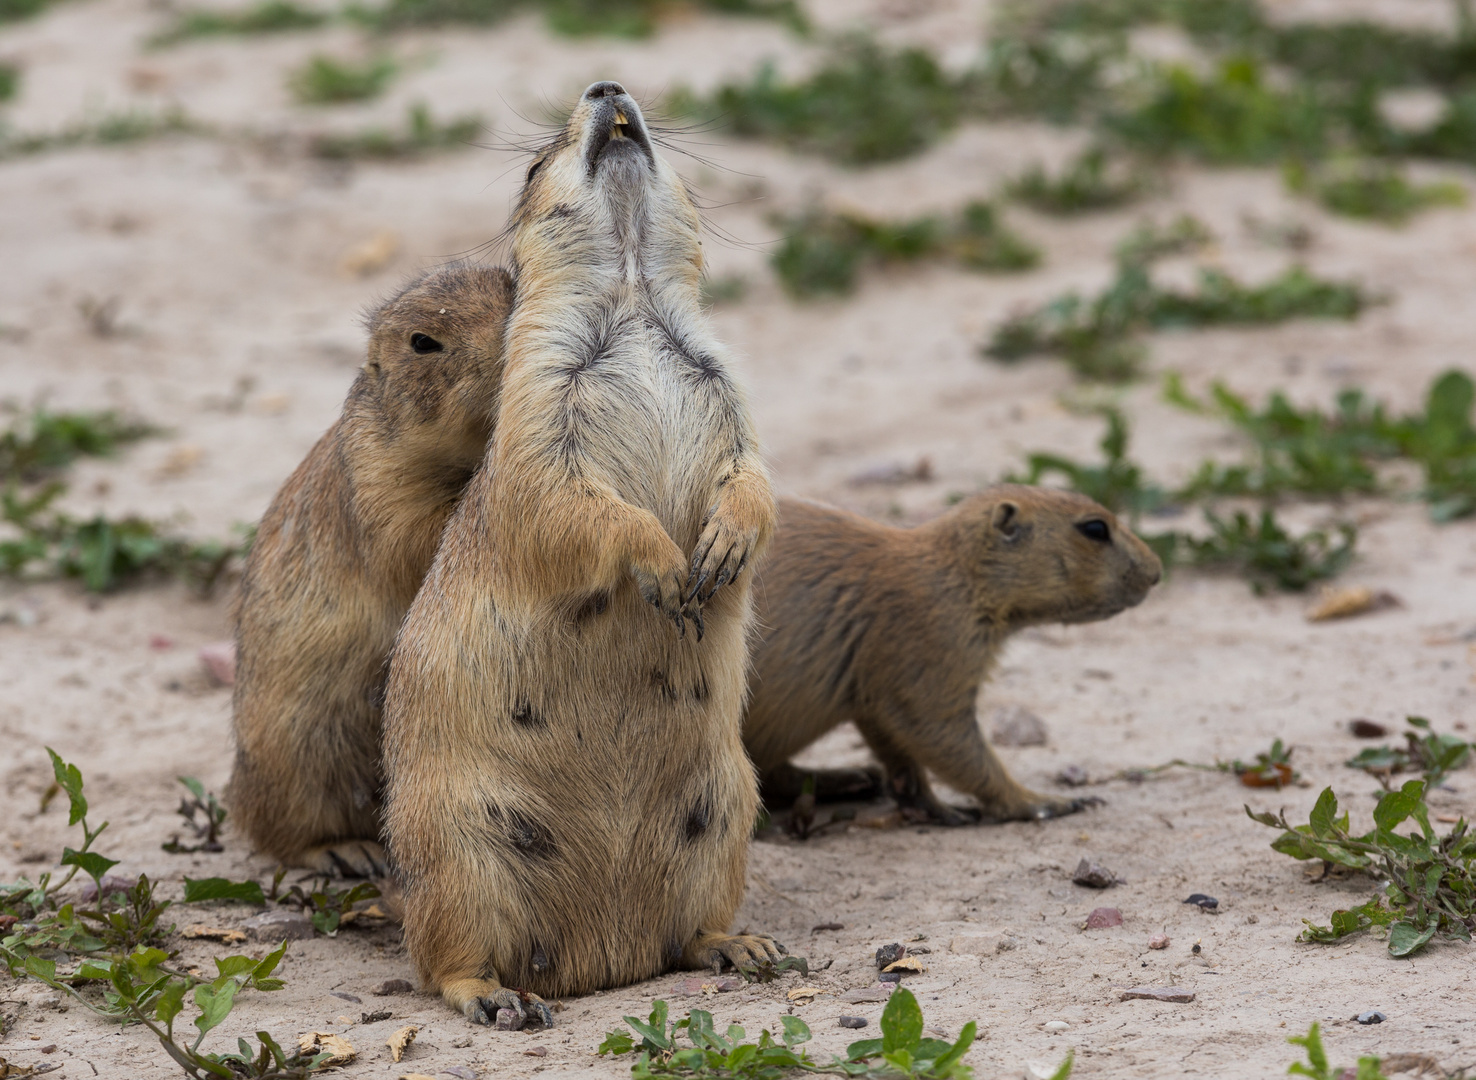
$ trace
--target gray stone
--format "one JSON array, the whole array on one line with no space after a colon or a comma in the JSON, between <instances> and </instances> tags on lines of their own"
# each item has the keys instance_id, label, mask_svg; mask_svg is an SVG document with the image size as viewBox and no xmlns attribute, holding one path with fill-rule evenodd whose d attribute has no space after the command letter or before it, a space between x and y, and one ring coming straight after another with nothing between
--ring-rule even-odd
<instances>
[{"instance_id":1,"label":"gray stone","mask_svg":"<svg viewBox=\"0 0 1476 1080\"><path fill-rule=\"evenodd\" d=\"M311 939L315 933L311 919L304 913L282 909L268 911L246 920L240 927L254 940L264 942L294 941Z\"/></svg>"},{"instance_id":2,"label":"gray stone","mask_svg":"<svg viewBox=\"0 0 1476 1080\"><path fill-rule=\"evenodd\" d=\"M1181 987L1136 987L1118 989L1119 1000L1143 999L1167 1002L1174 1002L1183 1003L1192 1002L1195 998L1194 992Z\"/></svg>"}]
</instances>

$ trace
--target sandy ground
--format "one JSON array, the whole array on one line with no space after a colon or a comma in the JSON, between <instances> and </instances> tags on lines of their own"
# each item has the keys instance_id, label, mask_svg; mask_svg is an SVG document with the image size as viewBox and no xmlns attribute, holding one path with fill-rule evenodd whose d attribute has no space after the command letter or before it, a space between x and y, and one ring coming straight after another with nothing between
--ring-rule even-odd
<instances>
[{"instance_id":1,"label":"sandy ground","mask_svg":"<svg viewBox=\"0 0 1476 1080\"><path fill-rule=\"evenodd\" d=\"M836 994L875 983L872 951L893 940L926 946L927 972L909 978L931 1024L951 1035L976 1018L982 1035L970 1059L982 1077L1012 1077L1076 1048L1080 1077L1275 1076L1296 1056L1283 1040L1322 1020L1334 1058L1413 1050L1452 1067L1476 1063L1468 948L1443 946L1399 962L1368 936L1331 948L1295 944L1302 922L1367 895L1366 882L1313 883L1302 866L1272 853L1241 803L1303 815L1329 782L1362 822L1379 792L1375 781L1340 765L1356 746L1342 726L1353 715L1392 723L1422 713L1442 729L1476 720L1476 525L1432 526L1420 506L1380 500L1338 509L1363 524L1359 560L1346 579L1395 592L1404 607L1342 624L1308 626L1300 597L1257 598L1239 581L1178 573L1140 608L1100 625L1026 632L1012 644L982 706L1023 705L1047 720L1048 746L1001 751L1018 777L1043 790L1066 763L1100 776L1177 757L1203 761L1249 755L1278 736L1294 744L1307 787L1253 793L1222 774L1174 771L1148 783L1097 786L1107 805L1062 821L957 830L851 828L799 843L775 832L755 844L741 925L769 930L809 959L822 996L800 1009L824 1054L850 1041L835 1020L843 1011L876 1021L881 1005L841 1005ZM201 536L253 519L334 415L363 353L357 314L414 268L481 247L501 230L523 158L504 149L470 150L415 164L326 167L280 136L399 120L410 101L428 101L438 116L481 111L492 147L537 131L529 119L597 77L618 77L646 100L681 82L702 89L771 55L797 70L812 50L769 23L690 18L641 43L552 39L533 18L492 30L415 34L390 43L410 68L379 103L317 110L290 105L283 74L313 51L361 48L346 30L143 50L165 15L145 0L81 0L0 32L0 56L24 63L23 95L0 114L20 131L49 130L98 111L179 104L223 133L109 149L78 149L0 163L0 397L62 408L118 407L168 426L168 435L74 472L71 506L174 518ZM1063 161L1084 135L1032 124L971 125L921 158L855 173L710 133L678 140L707 160L676 159L710 206L712 273L749 279L747 297L717 308L719 332L737 348L779 488L899 520L921 520L1018 466L1029 449L1093 455L1100 424L1067 408L1084 394L1054 362L1003 368L977 359L978 342L1012 308L1108 279L1112 246L1139 218L1193 210L1221 236L1211 260L1252 279L1276 273L1288 260L1247 233L1244 215L1309 223L1315 271L1358 278L1390 299L1357 322L1167 336L1154 341L1152 371L1178 370L1196 392L1217 376L1255 397L1277 387L1317 403L1356 383L1407 409L1441 369L1469 364L1476 288L1476 210L1432 212L1401 231L1331 219L1288 198L1273 171L1176 170L1153 205L1061 223L1012 209L1010 220L1048 253L1040 271L996 278L939 267L870 275L850 300L798 306L781 295L764 265L770 214L815 196L893 215L954 207L1036 160ZM112 821L103 849L175 890L183 876L271 874L232 837L221 855L168 856L180 772L220 790L228 777L228 693L204 679L194 649L228 635L226 594L205 602L167 586L90 599L71 586L0 587L0 610L35 614L35 624L0 623L0 881L48 869L68 839L61 810L38 813L49 744L82 767L96 815ZM627 1066L592 1056L602 1034L661 995L681 1006L678 975L569 1002L550 1033L477 1030L427 996L370 997L374 984L412 973L393 927L293 944L281 993L246 995L208 1045L221 1049L254 1030L343 1032L362 1054L347 1076L468 1069L477 1075L623 1075ZM148 1037L48 1003L44 989L0 980L0 1058L61 1063L60 1077L162 1077L176 1074ZM827 28L862 19L893 40L921 41L964 63L986 22L986 6L943 0L811 4ZM1168 481L1236 445L1222 428L1163 406L1153 377L1119 395L1135 424L1135 454ZM774 1027L797 977L703 1001L722 1022ZM883 489L847 483L863 469L927 457L934 480ZM1175 982L1196 992L1192 1005L1118 1002L1114 987ZM388 232L397 253L366 277L342 271L344 255ZM1106 895L1072 885L1070 871L1087 855L1126 879ZM1437 813L1476 813L1470 772L1431 796ZM855 735L841 730L807 755L816 764L861 760ZM423 1027L404 1064L392 1064L383 1040L403 1022ZM1359 8L1437 21L1445 5L1403 0ZM115 331L93 334L78 308L117 298ZM239 923L249 909L177 910L177 922ZM1122 928L1083 931L1087 912L1106 903L1122 909ZM1219 897L1217 916L1179 902L1192 891ZM1277 12L1324 16L1339 5L1282 3ZM1329 519L1331 507L1291 509L1299 526ZM1389 1016L1376 1028L1350 1022L1371 1007ZM209 949L180 940L186 961L205 962ZM364 1025L352 1019L380 1007L394 1018Z\"/></svg>"}]
</instances>

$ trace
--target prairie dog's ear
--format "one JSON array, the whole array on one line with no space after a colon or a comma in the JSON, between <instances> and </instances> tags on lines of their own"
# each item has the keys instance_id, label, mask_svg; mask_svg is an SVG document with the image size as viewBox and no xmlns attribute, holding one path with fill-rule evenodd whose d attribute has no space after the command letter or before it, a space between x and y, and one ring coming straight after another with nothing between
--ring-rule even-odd
<instances>
[{"instance_id":1,"label":"prairie dog's ear","mask_svg":"<svg viewBox=\"0 0 1476 1080\"><path fill-rule=\"evenodd\" d=\"M1013 542L1019 538L1021 531L1019 508L1017 504L1011 501L1003 501L995 507L992 519L992 527L1008 542Z\"/></svg>"}]
</instances>

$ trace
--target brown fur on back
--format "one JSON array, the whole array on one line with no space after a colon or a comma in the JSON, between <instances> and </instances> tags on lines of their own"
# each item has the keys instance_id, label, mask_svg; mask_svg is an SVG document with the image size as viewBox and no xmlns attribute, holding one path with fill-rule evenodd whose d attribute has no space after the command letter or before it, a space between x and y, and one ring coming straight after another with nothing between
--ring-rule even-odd
<instances>
[{"instance_id":1,"label":"brown fur on back","mask_svg":"<svg viewBox=\"0 0 1476 1080\"><path fill-rule=\"evenodd\" d=\"M262 520L246 566L236 607L237 672L233 721L237 750L231 786L231 813L259 850L289 865L360 874L383 873L377 842L380 830L380 701L392 641L434 554L443 527L480 460L489 437L502 370L502 337L514 287L504 270L454 266L423 275L368 316L368 359L350 391L341 414L283 486ZM418 333L443 347L419 354L410 343Z\"/></svg>"},{"instance_id":2,"label":"brown fur on back","mask_svg":"<svg viewBox=\"0 0 1476 1080\"><path fill-rule=\"evenodd\" d=\"M924 767L979 800L985 819L1042 817L1078 809L1081 803L1035 794L1011 779L981 737L975 715L977 692L1008 636L1025 625L1100 620L1140 602L1162 573L1158 557L1107 511L1084 495L1002 484L963 502L933 522L911 529L888 527L837 509L788 499L780 503L781 526L755 586L760 628L743 738L775 803L798 794L799 772L787 764L792 756L838 724L853 719L887 772L888 789L904 805L953 823L959 813L937 803L928 787ZM1091 539L1077 526L1100 521L1108 539ZM856 778L830 777L842 789L858 790Z\"/></svg>"},{"instance_id":3,"label":"brown fur on back","mask_svg":"<svg viewBox=\"0 0 1476 1080\"><path fill-rule=\"evenodd\" d=\"M405 941L426 985L472 1019L486 1024L499 1009L524 1010L512 986L538 994L582 993L649 977L671 967L766 955L764 942L725 933L742 894L757 791L739 736L750 612L747 559L761 552L772 530L773 504L743 401L699 312L697 215L674 173L644 145L638 110L622 90L587 90L565 129L534 165L514 223L519 292L508 332L508 364L495 437L456 514L394 650L386 706L387 838L404 884ZM614 131L628 116L630 136Z\"/></svg>"}]
</instances>

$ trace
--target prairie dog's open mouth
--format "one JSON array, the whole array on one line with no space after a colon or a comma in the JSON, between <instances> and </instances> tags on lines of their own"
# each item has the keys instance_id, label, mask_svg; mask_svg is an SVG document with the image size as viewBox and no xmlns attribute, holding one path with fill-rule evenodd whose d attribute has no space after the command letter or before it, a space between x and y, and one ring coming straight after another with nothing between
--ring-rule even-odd
<instances>
[{"instance_id":1,"label":"prairie dog's open mouth","mask_svg":"<svg viewBox=\"0 0 1476 1080\"><path fill-rule=\"evenodd\" d=\"M588 168L592 174L606 155L617 153L640 152L650 161L653 156L648 135L638 108L625 94L618 97L602 99L591 119L595 135L590 141L587 156Z\"/></svg>"}]
</instances>

